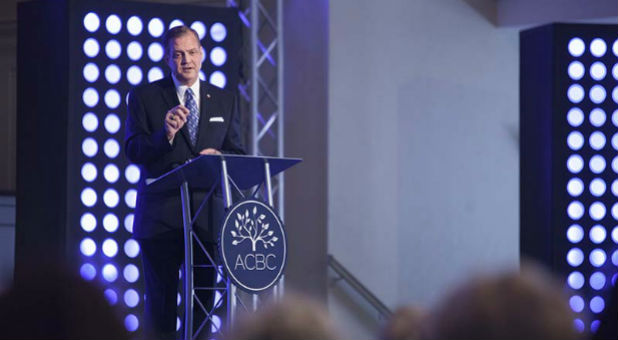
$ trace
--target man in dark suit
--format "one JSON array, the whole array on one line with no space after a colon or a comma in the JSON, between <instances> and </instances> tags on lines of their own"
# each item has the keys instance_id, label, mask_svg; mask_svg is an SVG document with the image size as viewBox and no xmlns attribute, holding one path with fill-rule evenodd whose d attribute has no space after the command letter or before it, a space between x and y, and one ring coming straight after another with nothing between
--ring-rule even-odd
<instances>
[{"instance_id":1,"label":"man in dark suit","mask_svg":"<svg viewBox=\"0 0 618 340\"><path fill-rule=\"evenodd\" d=\"M141 174L138 191L133 233L140 244L146 292L145 307L145 330L160 338L175 338L176 322L176 305L179 271L183 258L184 241L182 230L181 198L179 188L165 193L151 193L147 186L150 180L158 177L190 159L204 154L245 153L241 142L239 116L234 95L199 80L199 76L203 54L197 32L186 26L177 26L166 32L163 38L165 61L171 69L171 76L155 82L136 87L129 93L125 143L125 149L128 159L140 166ZM223 213L223 201L219 190L213 195L198 216L193 227L210 252L215 255L218 231ZM195 270L195 283L200 286L213 286L215 274L212 269ZM193 191L192 196L192 212L196 212L206 192ZM209 297L202 295L198 297L204 304Z\"/></svg>"}]
</instances>

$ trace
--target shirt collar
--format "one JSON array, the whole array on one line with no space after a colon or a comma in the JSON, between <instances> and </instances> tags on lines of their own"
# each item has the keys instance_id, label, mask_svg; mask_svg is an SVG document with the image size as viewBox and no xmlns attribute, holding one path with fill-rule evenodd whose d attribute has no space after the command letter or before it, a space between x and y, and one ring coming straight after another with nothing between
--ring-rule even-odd
<instances>
[{"instance_id":1,"label":"shirt collar","mask_svg":"<svg viewBox=\"0 0 618 340\"><path fill-rule=\"evenodd\" d=\"M200 82L199 77L191 86L183 85L179 82L173 74L172 73L172 78L175 86L177 95L180 100L180 101L184 106L185 93L188 88L191 88L192 90L197 103L199 103L198 98L199 100L200 90Z\"/></svg>"}]
</instances>

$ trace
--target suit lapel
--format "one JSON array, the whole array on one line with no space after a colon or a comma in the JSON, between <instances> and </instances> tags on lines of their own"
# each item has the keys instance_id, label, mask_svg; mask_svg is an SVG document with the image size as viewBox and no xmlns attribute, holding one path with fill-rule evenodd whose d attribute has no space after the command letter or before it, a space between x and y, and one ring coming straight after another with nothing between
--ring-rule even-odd
<instances>
[{"instance_id":1,"label":"suit lapel","mask_svg":"<svg viewBox=\"0 0 618 340\"><path fill-rule=\"evenodd\" d=\"M168 105L168 110L180 104L176 91L174 83L171 77L167 78L169 80L163 90L163 95L167 105ZM180 132L189 148L195 153L195 150L191 144L187 126L185 125L181 128Z\"/></svg>"},{"instance_id":2,"label":"suit lapel","mask_svg":"<svg viewBox=\"0 0 618 340\"><path fill-rule=\"evenodd\" d=\"M201 80L200 87L200 118L198 128L198 138L196 144L205 147L213 147L213 143L209 138L213 135L208 133L209 121L211 114L217 110L218 104L211 94L209 89L209 85L205 82Z\"/></svg>"}]
</instances>

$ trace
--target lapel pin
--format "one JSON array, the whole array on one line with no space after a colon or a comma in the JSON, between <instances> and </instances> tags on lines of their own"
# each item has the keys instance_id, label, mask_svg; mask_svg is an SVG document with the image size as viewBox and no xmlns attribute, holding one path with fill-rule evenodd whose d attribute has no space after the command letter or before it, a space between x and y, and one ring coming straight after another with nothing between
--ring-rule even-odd
<instances>
[{"instance_id":1,"label":"lapel pin","mask_svg":"<svg viewBox=\"0 0 618 340\"><path fill-rule=\"evenodd\" d=\"M208 92L206 95L207 98L211 98L211 96Z\"/></svg>"}]
</instances>

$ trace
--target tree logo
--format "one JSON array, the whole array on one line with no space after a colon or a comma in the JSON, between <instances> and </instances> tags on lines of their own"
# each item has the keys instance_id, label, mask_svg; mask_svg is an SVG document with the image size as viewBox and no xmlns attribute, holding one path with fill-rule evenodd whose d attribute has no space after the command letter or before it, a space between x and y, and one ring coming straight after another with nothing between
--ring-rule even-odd
<instances>
[{"instance_id":1,"label":"tree logo","mask_svg":"<svg viewBox=\"0 0 618 340\"><path fill-rule=\"evenodd\" d=\"M264 290L270 287L278 281L282 273L286 260L287 253L285 233L282 222L271 207L260 201L254 200L244 200L235 205L227 214L221 231L220 248L224 266L229 276L237 286L252 293Z\"/></svg>"}]
</instances>

